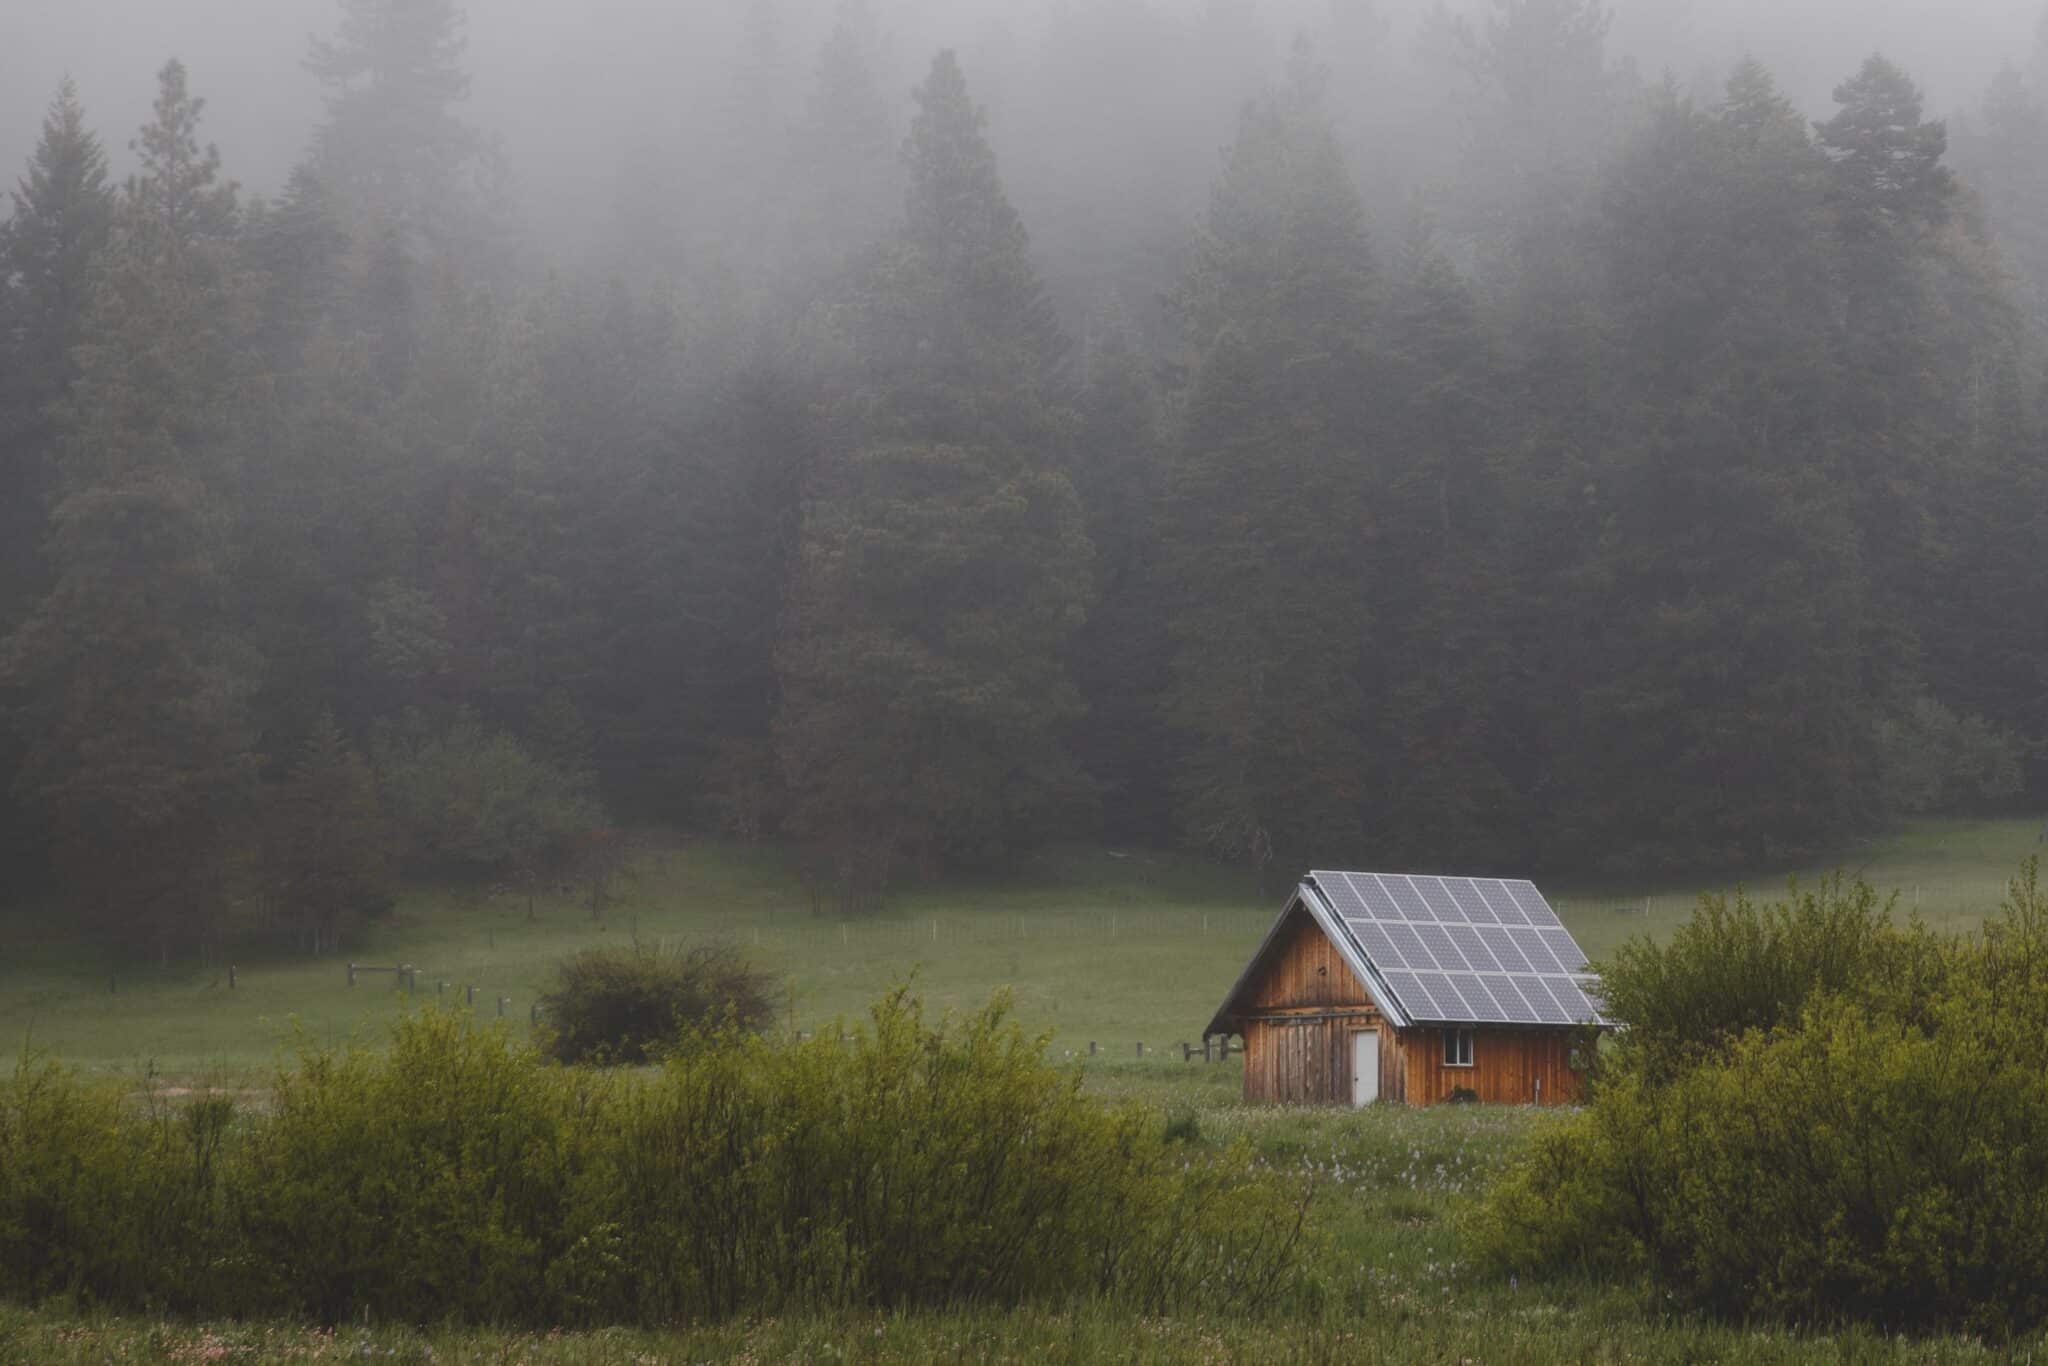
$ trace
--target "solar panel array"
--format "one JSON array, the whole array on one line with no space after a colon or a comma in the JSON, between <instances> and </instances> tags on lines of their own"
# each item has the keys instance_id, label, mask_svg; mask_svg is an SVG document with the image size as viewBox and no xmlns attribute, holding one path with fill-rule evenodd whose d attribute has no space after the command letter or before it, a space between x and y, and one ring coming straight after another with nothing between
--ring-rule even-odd
<instances>
[{"instance_id":1,"label":"solar panel array","mask_svg":"<svg viewBox=\"0 0 2048 1366\"><path fill-rule=\"evenodd\" d=\"M1599 1022L1601 1018L1585 956L1540 892L1529 881L1322 871L1310 876L1399 1001L1400 1008L1417 1022L1570 1025Z\"/></svg>"}]
</instances>

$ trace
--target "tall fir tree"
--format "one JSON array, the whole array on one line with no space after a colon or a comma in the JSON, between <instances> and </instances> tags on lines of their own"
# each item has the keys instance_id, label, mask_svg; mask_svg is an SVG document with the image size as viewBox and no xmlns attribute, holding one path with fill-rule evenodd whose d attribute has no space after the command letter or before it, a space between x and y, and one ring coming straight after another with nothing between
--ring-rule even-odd
<instances>
[{"instance_id":1,"label":"tall fir tree","mask_svg":"<svg viewBox=\"0 0 2048 1366\"><path fill-rule=\"evenodd\" d=\"M783 686L776 750L792 799L792 829L820 846L842 891L857 901L875 894L896 870L985 861L1033 843L1070 816L1080 782L1060 737L1078 702L1064 667L1065 643L1085 616L1090 556L1078 502L1060 464L1072 421L1059 371L1065 347L1043 298L1022 222L1004 194L983 122L952 52L934 62L905 151L910 183L905 233L869 281L853 339L864 364L855 443L822 459L809 490L780 662Z\"/></svg>"},{"instance_id":2,"label":"tall fir tree","mask_svg":"<svg viewBox=\"0 0 2048 1366\"><path fill-rule=\"evenodd\" d=\"M338 0L341 16L334 36L313 41L305 65L327 92L327 114L315 136L309 169L343 209L352 238L369 245L392 234L409 254L444 256L476 247L486 235L481 220L486 212L486 149L476 133L455 114L455 107L467 98L465 15L454 0Z\"/></svg>"},{"instance_id":3,"label":"tall fir tree","mask_svg":"<svg viewBox=\"0 0 2048 1366\"><path fill-rule=\"evenodd\" d=\"M1114 300L1101 317L1085 351L1079 398L1080 421L1072 457L1072 479L1087 517L1088 536L1095 550L1094 605L1085 627L1074 637L1072 671L1087 709L1075 733L1075 750L1102 791L1105 835L1115 839L1162 845L1172 838L1169 792L1171 741L1158 712L1166 687L1169 650L1162 605L1160 508L1166 473L1166 414L1149 362L1127 312Z\"/></svg>"},{"instance_id":4,"label":"tall fir tree","mask_svg":"<svg viewBox=\"0 0 2048 1366\"><path fill-rule=\"evenodd\" d=\"M1288 90L1249 106L1217 188L1200 251L1179 302L1183 326L1199 356L1168 481L1165 564L1174 652L1166 715L1184 738L1175 788L1178 825L1187 841L1222 856L1257 863L1351 857L1363 846L1366 696L1362 677L1377 599L1362 547L1377 532L1370 491L1380 464L1374 402L1384 377L1374 352L1377 282L1360 206L1321 103L1319 75L1306 52L1299 52Z\"/></svg>"},{"instance_id":5,"label":"tall fir tree","mask_svg":"<svg viewBox=\"0 0 2048 1366\"><path fill-rule=\"evenodd\" d=\"M6 299L0 370L0 631L18 622L28 600L46 587L39 553L55 478L53 409L77 375L74 351L81 340L95 265L108 237L113 205L104 151L88 125L74 85L66 80L50 106L28 167L12 194L12 214L0 236L0 292Z\"/></svg>"},{"instance_id":6,"label":"tall fir tree","mask_svg":"<svg viewBox=\"0 0 2048 1366\"><path fill-rule=\"evenodd\" d=\"M104 151L88 126L74 86L66 79L47 112L38 144L12 195L12 216L0 226L0 640L20 625L51 584L44 552L57 482L55 410L77 375L74 351L82 337L94 273L108 237L113 206ZM9 806L22 753L11 730L0 734L0 822L10 834L0 836L0 864L24 878L40 861L41 821L34 805Z\"/></svg>"},{"instance_id":7,"label":"tall fir tree","mask_svg":"<svg viewBox=\"0 0 2048 1366\"><path fill-rule=\"evenodd\" d=\"M285 776L266 795L262 827L262 866L273 929L296 950L316 954L334 951L359 932L367 919L388 909L393 897L395 836L383 814L371 768L327 713L318 714Z\"/></svg>"},{"instance_id":8,"label":"tall fir tree","mask_svg":"<svg viewBox=\"0 0 2048 1366\"><path fill-rule=\"evenodd\" d=\"M215 941L225 904L224 863L238 831L252 769L243 703L248 666L225 613L220 567L226 528L222 492L211 480L223 414L232 407L231 271L237 213L234 187L219 180L219 155L196 136L204 103L190 95L183 66L173 61L160 74L155 116L134 144L141 168L125 188L77 353L79 373L60 417L60 494L50 546L55 586L5 647L4 674L25 699L15 716L29 750L19 783L51 821L64 885L83 911L133 948L150 948L160 957Z\"/></svg>"}]
</instances>

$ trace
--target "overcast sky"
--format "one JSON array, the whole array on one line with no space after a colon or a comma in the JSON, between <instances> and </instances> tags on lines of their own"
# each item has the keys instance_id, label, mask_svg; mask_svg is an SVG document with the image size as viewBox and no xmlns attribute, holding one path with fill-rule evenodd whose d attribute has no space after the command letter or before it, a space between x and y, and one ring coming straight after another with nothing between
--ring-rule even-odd
<instances>
[{"instance_id":1,"label":"overcast sky","mask_svg":"<svg viewBox=\"0 0 2048 1366\"><path fill-rule=\"evenodd\" d=\"M320 99L300 64L310 35L334 27L334 0L0 0L0 174L10 184L33 143L39 115L60 77L72 74L117 162L148 111L155 69L171 54L187 61L196 91L209 99L208 133L220 145L230 172L255 192L275 189L303 147ZM516 169L530 185L577 187L595 175L591 142L633 132L655 142L689 119L730 60L741 0L470 0L472 121L504 135ZM1904 64L1944 112L1971 105L2002 61L2026 61L2043 0L1616 0L1615 45L1653 75L1666 70L1688 84L1716 78L1745 49L1763 58L1811 112L1823 113L1828 89L1874 49ZM1006 44L1025 44L1046 12L1092 0L878 0L908 72L939 43L954 44L986 61ZM1244 4L1260 11L1269 29L1281 34L1355 0L1154 0L1162 7ZM782 0L796 28L829 8L828 0ZM1426 0L1380 0L1397 33ZM984 93L1000 109L999 88Z\"/></svg>"}]
</instances>

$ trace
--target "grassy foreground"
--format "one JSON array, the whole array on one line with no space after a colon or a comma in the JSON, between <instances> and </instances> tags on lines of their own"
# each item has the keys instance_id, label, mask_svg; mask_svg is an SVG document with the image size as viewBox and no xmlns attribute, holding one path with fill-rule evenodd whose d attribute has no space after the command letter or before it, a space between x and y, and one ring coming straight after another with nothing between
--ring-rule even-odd
<instances>
[{"instance_id":1,"label":"grassy foreground","mask_svg":"<svg viewBox=\"0 0 2048 1366\"><path fill-rule=\"evenodd\" d=\"M564 1366L638 1366L674 1362L816 1363L821 1362L1273 1363L1428 1362L1489 1363L1769 1363L1841 1360L1927 1364L2024 1360L2025 1356L1967 1341L1890 1340L1868 1334L1810 1335L1688 1322L1653 1323L1615 1296L1590 1296L1564 1304L1530 1295L1519 1308L1457 1307L1317 1322L1249 1322L1197 1318L1134 1320L1103 1314L986 1313L821 1320L791 1319L654 1333L615 1330L542 1335L364 1326L329 1332L272 1324L191 1324L29 1312L0 1306L0 1362L99 1363L114 1360L201 1362L281 1362L353 1359L448 1363L560 1363Z\"/></svg>"},{"instance_id":2,"label":"grassy foreground","mask_svg":"<svg viewBox=\"0 0 2048 1366\"><path fill-rule=\"evenodd\" d=\"M1669 1316L1640 1289L1573 1283L1504 1283L1472 1273L1462 1264L1460 1222L1492 1175L1553 1117L1524 1108L1440 1107L1419 1113L1388 1107L1360 1113L1246 1107L1236 1099L1234 1068L1165 1069L1118 1063L1091 1071L1088 1087L1102 1096L1146 1104L1204 1149L1246 1141L1264 1161L1313 1176L1326 1243L1310 1292L1284 1314L1242 1318L1194 1314L1139 1319L1104 1308L1061 1312L992 1309L900 1315L797 1316L675 1328L539 1334L370 1322L326 1330L281 1323L203 1323L100 1316L58 1305L37 1309L0 1305L0 1362L278 1361L356 1358L422 1362L648 1363L655 1362L1477 1362L1784 1362L1826 1360L1934 1363L2024 1359L2048 1343L1987 1344L1964 1339L1891 1339L1863 1330L1806 1333Z\"/></svg>"},{"instance_id":3,"label":"grassy foreground","mask_svg":"<svg viewBox=\"0 0 2048 1366\"><path fill-rule=\"evenodd\" d=\"M1003 884L953 884L905 893L883 914L849 921L813 913L809 896L774 852L710 844L656 847L601 921L569 896L541 896L530 918L525 898L470 889L415 888L350 956L363 963L416 965L421 993L459 1000L474 985L477 1010L522 1022L559 960L581 948L632 936L683 941L726 940L787 981L787 1024L811 1031L850 1015L910 973L933 1009L975 1007L998 985L1012 988L1020 1020L1056 1032L1055 1052L1134 1061L1141 1041L1155 1068L1184 1067L1168 1047L1194 1040L1274 915L1282 891L1245 875L1165 855L1068 852L1040 859ZM81 1067L204 1082L257 1085L299 1035L321 1046L377 1038L409 1001L389 975L365 975L350 989L343 959L241 960L233 991L224 968L114 966L32 914L0 915L0 1058L24 1045ZM1967 928L1996 906L2006 879L2036 846L2033 822L1919 822L1891 840L1844 853L1842 867L1900 892L1900 906L1944 927ZM1689 915L1700 886L1576 888L1553 882L1545 887L1588 952L1597 959L1631 934L1664 935ZM1752 870L1719 881L1774 890L1788 870Z\"/></svg>"}]
</instances>

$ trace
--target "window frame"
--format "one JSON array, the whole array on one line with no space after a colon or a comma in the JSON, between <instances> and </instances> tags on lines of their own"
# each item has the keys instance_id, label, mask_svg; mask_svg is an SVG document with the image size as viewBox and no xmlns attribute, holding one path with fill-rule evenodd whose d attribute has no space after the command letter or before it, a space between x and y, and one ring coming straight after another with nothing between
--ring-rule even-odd
<instances>
[{"instance_id":1,"label":"window frame","mask_svg":"<svg viewBox=\"0 0 2048 1366\"><path fill-rule=\"evenodd\" d=\"M1444 1027L1442 1031L1443 1055L1443 1066L1450 1068L1471 1068L1475 1066L1474 1056L1476 1051L1475 1030L1469 1027Z\"/></svg>"}]
</instances>

